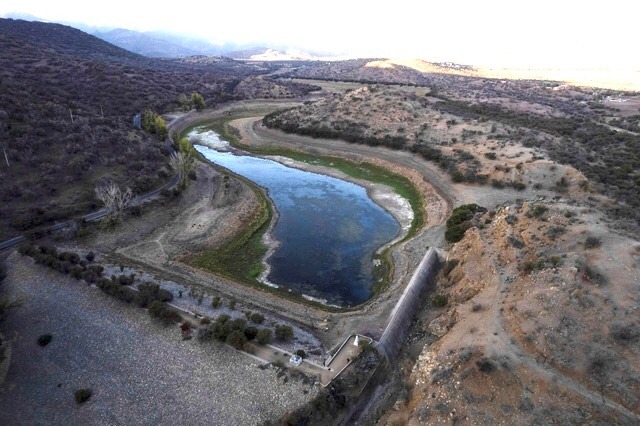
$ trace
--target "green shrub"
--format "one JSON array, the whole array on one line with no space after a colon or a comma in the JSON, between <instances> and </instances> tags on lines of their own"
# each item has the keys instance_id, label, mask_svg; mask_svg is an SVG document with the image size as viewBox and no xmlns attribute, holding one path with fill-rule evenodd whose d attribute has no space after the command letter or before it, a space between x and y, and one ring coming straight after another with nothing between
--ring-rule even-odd
<instances>
[{"instance_id":1,"label":"green shrub","mask_svg":"<svg viewBox=\"0 0 640 426\"><path fill-rule=\"evenodd\" d=\"M266 329L260 329L257 334L256 337L257 342L264 345L272 342L273 338L272 330L264 328Z\"/></svg>"},{"instance_id":2,"label":"green shrub","mask_svg":"<svg viewBox=\"0 0 640 426\"><path fill-rule=\"evenodd\" d=\"M44 334L40 336L39 336L37 340L38 345L43 347L48 345L52 340L52 335L50 334Z\"/></svg>"},{"instance_id":3,"label":"green shrub","mask_svg":"<svg viewBox=\"0 0 640 426\"><path fill-rule=\"evenodd\" d=\"M609 327L609 334L617 341L621 343L627 343L631 342L640 338L640 332L638 329L637 324L631 323L613 322Z\"/></svg>"},{"instance_id":4,"label":"green shrub","mask_svg":"<svg viewBox=\"0 0 640 426\"><path fill-rule=\"evenodd\" d=\"M96 273L94 271L90 270L86 270L81 273L81 279L88 283L95 283L98 277Z\"/></svg>"},{"instance_id":5,"label":"green shrub","mask_svg":"<svg viewBox=\"0 0 640 426\"><path fill-rule=\"evenodd\" d=\"M460 241L463 237L465 232L471 225L470 221L477 212L483 212L487 210L475 204L467 204L455 208L446 223L445 237L448 242L454 243Z\"/></svg>"},{"instance_id":6,"label":"green shrub","mask_svg":"<svg viewBox=\"0 0 640 426\"><path fill-rule=\"evenodd\" d=\"M608 283L608 279L594 266L588 265L584 260L580 260L576 262L576 266L581 274L584 281L592 282L597 285L604 285Z\"/></svg>"},{"instance_id":7,"label":"green shrub","mask_svg":"<svg viewBox=\"0 0 640 426\"><path fill-rule=\"evenodd\" d=\"M243 332L238 330L232 330L226 338L225 342L230 345L237 349L241 349L247 341L247 338Z\"/></svg>"},{"instance_id":8,"label":"green shrub","mask_svg":"<svg viewBox=\"0 0 640 426\"><path fill-rule=\"evenodd\" d=\"M62 252L58 254L58 259L62 261L68 261L74 264L78 264L80 260L80 256L76 253L68 252Z\"/></svg>"},{"instance_id":9,"label":"green shrub","mask_svg":"<svg viewBox=\"0 0 640 426\"><path fill-rule=\"evenodd\" d=\"M71 267L69 274L74 278L79 280L82 279L82 275L84 271L84 269L82 266L78 265L75 265Z\"/></svg>"},{"instance_id":10,"label":"green shrub","mask_svg":"<svg viewBox=\"0 0 640 426\"><path fill-rule=\"evenodd\" d=\"M512 183L511 181L511 186L515 189L519 191L522 191L526 189L526 185L524 183L520 182L513 181Z\"/></svg>"},{"instance_id":11,"label":"green shrub","mask_svg":"<svg viewBox=\"0 0 640 426\"><path fill-rule=\"evenodd\" d=\"M448 301L448 299L446 295L442 294L435 294L432 301L434 307L443 307L447 305Z\"/></svg>"},{"instance_id":12,"label":"green shrub","mask_svg":"<svg viewBox=\"0 0 640 426\"><path fill-rule=\"evenodd\" d=\"M546 205L536 204L531 211L532 215L537 218L539 218L543 215L548 211L548 207L544 206Z\"/></svg>"},{"instance_id":13,"label":"green shrub","mask_svg":"<svg viewBox=\"0 0 640 426\"><path fill-rule=\"evenodd\" d=\"M251 322L258 324L262 324L264 320L264 315L263 315L259 313L252 313L249 318Z\"/></svg>"},{"instance_id":14,"label":"green shrub","mask_svg":"<svg viewBox=\"0 0 640 426\"><path fill-rule=\"evenodd\" d=\"M501 180L493 179L491 181L492 188L493 187L497 189L501 189L505 187L505 183Z\"/></svg>"},{"instance_id":15,"label":"green shrub","mask_svg":"<svg viewBox=\"0 0 640 426\"><path fill-rule=\"evenodd\" d=\"M479 359L476 363L478 370L484 373L491 373L497 370L495 363L491 360L487 358L483 357L484 358Z\"/></svg>"},{"instance_id":16,"label":"green shrub","mask_svg":"<svg viewBox=\"0 0 640 426\"><path fill-rule=\"evenodd\" d=\"M75 400L76 402L80 404L86 402L92 395L92 390L88 388L83 388L76 390L74 394Z\"/></svg>"},{"instance_id":17,"label":"green shrub","mask_svg":"<svg viewBox=\"0 0 640 426\"><path fill-rule=\"evenodd\" d=\"M492 160L496 160L497 158L496 153L494 152L486 152L488 153L484 153L485 158Z\"/></svg>"},{"instance_id":18,"label":"green shrub","mask_svg":"<svg viewBox=\"0 0 640 426\"><path fill-rule=\"evenodd\" d=\"M304 350L300 349L298 349L295 354L304 359L305 357L306 359L306 354Z\"/></svg>"},{"instance_id":19,"label":"green shrub","mask_svg":"<svg viewBox=\"0 0 640 426\"><path fill-rule=\"evenodd\" d=\"M291 326L287 325L276 325L275 330L275 337L279 340L285 342L290 341L293 337L293 330Z\"/></svg>"},{"instance_id":20,"label":"green shrub","mask_svg":"<svg viewBox=\"0 0 640 426\"><path fill-rule=\"evenodd\" d=\"M168 307L165 303L158 300L155 300L149 304L149 312L150 316L157 318L166 325L180 321L181 319L180 315L172 309Z\"/></svg>"},{"instance_id":21,"label":"green shrub","mask_svg":"<svg viewBox=\"0 0 640 426\"><path fill-rule=\"evenodd\" d=\"M149 283L145 282L138 285L138 292L135 298L136 304L141 307L145 307L154 301L168 302L173 300L173 295L170 291L163 289L157 284Z\"/></svg>"},{"instance_id":22,"label":"green shrub","mask_svg":"<svg viewBox=\"0 0 640 426\"><path fill-rule=\"evenodd\" d=\"M219 296L216 296L212 298L211 306L215 309L219 308L221 304L221 300Z\"/></svg>"},{"instance_id":23,"label":"green shrub","mask_svg":"<svg viewBox=\"0 0 640 426\"><path fill-rule=\"evenodd\" d=\"M32 257L37 253L40 251L32 244L28 243L24 244L23 244L18 247L18 252L23 255L26 255Z\"/></svg>"},{"instance_id":24,"label":"green shrub","mask_svg":"<svg viewBox=\"0 0 640 426\"><path fill-rule=\"evenodd\" d=\"M244 334L249 341L255 339L258 333L258 329L250 326L251 327L247 327L244 331Z\"/></svg>"},{"instance_id":25,"label":"green shrub","mask_svg":"<svg viewBox=\"0 0 640 426\"><path fill-rule=\"evenodd\" d=\"M584 243L584 247L587 249L595 248L600 246L602 241L598 238L593 236L588 236L590 237L587 237Z\"/></svg>"},{"instance_id":26,"label":"green shrub","mask_svg":"<svg viewBox=\"0 0 640 426\"><path fill-rule=\"evenodd\" d=\"M127 275L119 275L117 279L120 285L131 285L134 283L135 279L135 274L134 274Z\"/></svg>"},{"instance_id":27,"label":"green shrub","mask_svg":"<svg viewBox=\"0 0 640 426\"><path fill-rule=\"evenodd\" d=\"M522 266L521 269L525 274L529 274L534 271L544 269L545 265L545 260L543 259L539 259L537 260L533 260L525 261Z\"/></svg>"}]
</instances>

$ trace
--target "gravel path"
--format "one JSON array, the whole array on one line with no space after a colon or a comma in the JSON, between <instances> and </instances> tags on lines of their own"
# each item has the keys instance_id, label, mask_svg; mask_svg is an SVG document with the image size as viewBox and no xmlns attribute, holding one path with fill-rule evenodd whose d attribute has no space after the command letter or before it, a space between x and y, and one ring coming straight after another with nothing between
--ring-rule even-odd
<instances>
[{"instance_id":1,"label":"gravel path","mask_svg":"<svg viewBox=\"0 0 640 426\"><path fill-rule=\"evenodd\" d=\"M36 265L29 259L13 253L9 259L9 273L4 286L10 296L23 298L23 306L13 311L3 326L4 335L13 341L13 356L6 382L0 388L0 424L47 424L82 425L145 424L233 425L254 424L277 417L307 401L316 391L316 387L296 379L278 378L274 368L261 369L258 362L239 354L229 347L221 344L201 344L194 340L182 341L177 326L165 328L151 320L144 310L120 302L83 283ZM90 387L94 392L92 398L83 405L75 404L73 392L80 387ZM53 334L53 340L47 347L39 347L35 340L43 333Z\"/></svg>"}]
</instances>

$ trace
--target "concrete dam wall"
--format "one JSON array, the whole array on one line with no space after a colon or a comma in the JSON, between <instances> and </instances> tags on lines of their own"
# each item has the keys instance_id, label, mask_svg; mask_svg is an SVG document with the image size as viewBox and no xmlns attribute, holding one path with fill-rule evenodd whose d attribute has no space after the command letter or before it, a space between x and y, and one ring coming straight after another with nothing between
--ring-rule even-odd
<instances>
[{"instance_id":1,"label":"concrete dam wall","mask_svg":"<svg viewBox=\"0 0 640 426\"><path fill-rule=\"evenodd\" d=\"M434 248L429 248L425 255L416 269L390 316L389 322L378 343L378 348L390 360L394 359L398 354L406 338L415 314L422 304L426 294L428 286L433 285L435 280L439 265L439 260L437 252Z\"/></svg>"}]
</instances>

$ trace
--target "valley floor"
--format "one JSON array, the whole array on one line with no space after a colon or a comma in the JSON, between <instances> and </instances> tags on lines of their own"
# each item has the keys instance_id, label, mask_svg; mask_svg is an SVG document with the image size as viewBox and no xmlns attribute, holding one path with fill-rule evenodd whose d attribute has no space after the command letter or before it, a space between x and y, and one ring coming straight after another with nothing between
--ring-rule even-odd
<instances>
[{"instance_id":1,"label":"valley floor","mask_svg":"<svg viewBox=\"0 0 640 426\"><path fill-rule=\"evenodd\" d=\"M317 387L299 380L284 381L275 368L259 368L261 363L239 354L230 347L221 343L200 343L195 339L183 341L178 327L164 327L148 316L145 311L111 298L94 287L34 264L31 259L14 253L9 259L8 277L3 284L9 296L22 300L22 306L12 312L3 328L8 339L12 340L12 362L5 382L0 388L0 424L186 424L197 425L220 424L254 424L277 417L309 400ZM78 406L74 400L74 392L80 388L91 388L94 394L88 402ZM36 343L39 335L50 333L54 338L45 348Z\"/></svg>"}]
</instances>

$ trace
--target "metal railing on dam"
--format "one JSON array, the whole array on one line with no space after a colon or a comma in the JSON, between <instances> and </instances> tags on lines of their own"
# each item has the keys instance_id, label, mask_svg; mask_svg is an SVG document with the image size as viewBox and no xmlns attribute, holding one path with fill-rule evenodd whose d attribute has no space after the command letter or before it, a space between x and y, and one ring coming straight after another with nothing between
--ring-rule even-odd
<instances>
[{"instance_id":1,"label":"metal railing on dam","mask_svg":"<svg viewBox=\"0 0 640 426\"><path fill-rule=\"evenodd\" d=\"M436 250L431 247L424 256L415 271L390 316L389 322L378 343L378 349L390 360L396 357L400 350L406 338L415 314L422 304L425 296L427 287L433 284L439 267L439 258Z\"/></svg>"}]
</instances>

